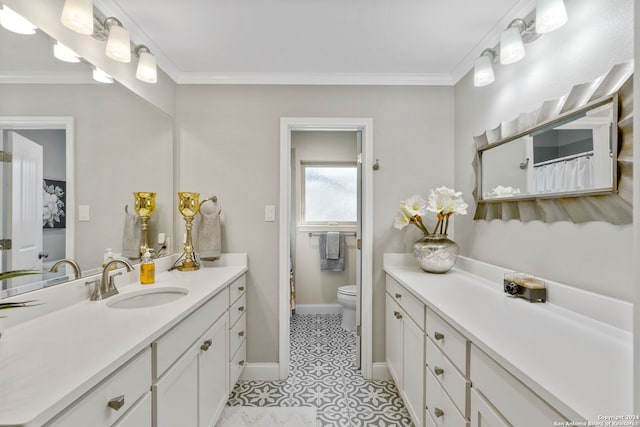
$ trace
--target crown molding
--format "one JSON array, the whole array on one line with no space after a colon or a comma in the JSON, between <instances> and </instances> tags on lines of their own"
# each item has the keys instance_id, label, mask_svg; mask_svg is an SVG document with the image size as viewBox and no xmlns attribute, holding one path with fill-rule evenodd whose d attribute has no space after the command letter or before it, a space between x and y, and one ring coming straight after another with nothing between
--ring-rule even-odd
<instances>
[{"instance_id":1,"label":"crown molding","mask_svg":"<svg viewBox=\"0 0 640 427\"><path fill-rule=\"evenodd\" d=\"M65 72L58 73L52 72L10 72L4 71L0 73L0 84L103 84L93 80L90 72L77 72L73 73Z\"/></svg>"},{"instance_id":2,"label":"crown molding","mask_svg":"<svg viewBox=\"0 0 640 427\"><path fill-rule=\"evenodd\" d=\"M387 73L197 73L193 73L180 73L175 82L179 84L218 84L273 85L382 85L449 86L455 83L449 74Z\"/></svg>"}]
</instances>

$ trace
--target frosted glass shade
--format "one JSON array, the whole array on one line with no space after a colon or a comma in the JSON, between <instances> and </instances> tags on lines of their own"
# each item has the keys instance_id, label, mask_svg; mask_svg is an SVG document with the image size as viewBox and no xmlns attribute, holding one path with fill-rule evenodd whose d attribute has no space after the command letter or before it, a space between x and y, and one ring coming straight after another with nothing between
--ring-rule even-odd
<instances>
[{"instance_id":1,"label":"frosted glass shade","mask_svg":"<svg viewBox=\"0 0 640 427\"><path fill-rule=\"evenodd\" d=\"M53 49L54 51L54 56L58 59L65 62L76 63L80 62L79 55L71 49L60 42L56 42Z\"/></svg>"},{"instance_id":2,"label":"frosted glass shade","mask_svg":"<svg viewBox=\"0 0 640 427\"><path fill-rule=\"evenodd\" d=\"M4 5L0 11L0 25L6 29L15 33L26 35L34 34L37 27L20 15L8 7Z\"/></svg>"},{"instance_id":3,"label":"frosted glass shade","mask_svg":"<svg viewBox=\"0 0 640 427\"><path fill-rule=\"evenodd\" d=\"M488 85L494 82L495 78L492 63L492 59L490 55L484 54L476 59L474 67L474 86L479 87Z\"/></svg>"},{"instance_id":4,"label":"frosted glass shade","mask_svg":"<svg viewBox=\"0 0 640 427\"><path fill-rule=\"evenodd\" d=\"M142 51L139 56L139 60L136 72L136 77L140 80L149 83L157 83L157 73L156 60L153 54L149 53L151 52Z\"/></svg>"},{"instance_id":5,"label":"frosted glass shade","mask_svg":"<svg viewBox=\"0 0 640 427\"><path fill-rule=\"evenodd\" d=\"M129 63L131 60L131 49L129 32L124 27L117 25L111 25L109 28L109 34L105 52L108 57L118 62Z\"/></svg>"},{"instance_id":6,"label":"frosted glass shade","mask_svg":"<svg viewBox=\"0 0 640 427\"><path fill-rule=\"evenodd\" d=\"M512 26L503 31L500 38L500 62L505 65L515 63L525 57L525 51L521 35L520 30L517 26Z\"/></svg>"},{"instance_id":7,"label":"frosted glass shade","mask_svg":"<svg viewBox=\"0 0 640 427\"><path fill-rule=\"evenodd\" d=\"M568 19L565 6L563 0L537 0L536 9L536 32L541 34L550 32L561 27L566 23Z\"/></svg>"},{"instance_id":8,"label":"frosted glass shade","mask_svg":"<svg viewBox=\"0 0 640 427\"><path fill-rule=\"evenodd\" d=\"M113 83L113 78L102 70L98 68L95 68L92 73L93 77L94 80L101 83L109 83L107 84Z\"/></svg>"},{"instance_id":9,"label":"frosted glass shade","mask_svg":"<svg viewBox=\"0 0 640 427\"><path fill-rule=\"evenodd\" d=\"M94 30L93 23L93 5L92 0L66 0L63 9L61 19L62 24L71 29L81 34L92 35Z\"/></svg>"}]
</instances>

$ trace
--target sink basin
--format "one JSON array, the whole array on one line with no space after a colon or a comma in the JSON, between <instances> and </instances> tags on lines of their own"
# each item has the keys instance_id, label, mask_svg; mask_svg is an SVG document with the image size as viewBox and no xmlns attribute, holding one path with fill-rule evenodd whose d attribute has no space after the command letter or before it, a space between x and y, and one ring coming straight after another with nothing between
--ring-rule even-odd
<instances>
[{"instance_id":1,"label":"sink basin","mask_svg":"<svg viewBox=\"0 0 640 427\"><path fill-rule=\"evenodd\" d=\"M150 307L169 303L179 299L188 294L188 290L180 287L160 287L158 288L146 289L120 295L107 301L106 305L111 308L124 309L130 309Z\"/></svg>"}]
</instances>

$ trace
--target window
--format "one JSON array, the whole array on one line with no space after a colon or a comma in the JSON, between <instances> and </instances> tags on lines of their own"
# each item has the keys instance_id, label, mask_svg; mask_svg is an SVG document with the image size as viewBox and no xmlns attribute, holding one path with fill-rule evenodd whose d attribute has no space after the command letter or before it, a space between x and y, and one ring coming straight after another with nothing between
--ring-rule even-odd
<instances>
[{"instance_id":1,"label":"window","mask_svg":"<svg viewBox=\"0 0 640 427\"><path fill-rule=\"evenodd\" d=\"M357 223L357 169L354 163L338 163L320 164L302 163L302 189L301 224L307 225L335 223L337 225L348 225Z\"/></svg>"}]
</instances>

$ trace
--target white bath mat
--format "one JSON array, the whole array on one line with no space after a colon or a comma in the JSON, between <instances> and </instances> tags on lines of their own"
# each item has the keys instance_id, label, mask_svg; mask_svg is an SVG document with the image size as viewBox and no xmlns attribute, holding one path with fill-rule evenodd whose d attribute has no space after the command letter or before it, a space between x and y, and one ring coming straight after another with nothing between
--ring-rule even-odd
<instances>
[{"instance_id":1,"label":"white bath mat","mask_svg":"<svg viewBox=\"0 0 640 427\"><path fill-rule=\"evenodd\" d=\"M225 407L225 409L215 427L312 427L316 426L316 407L260 407L238 406Z\"/></svg>"}]
</instances>

